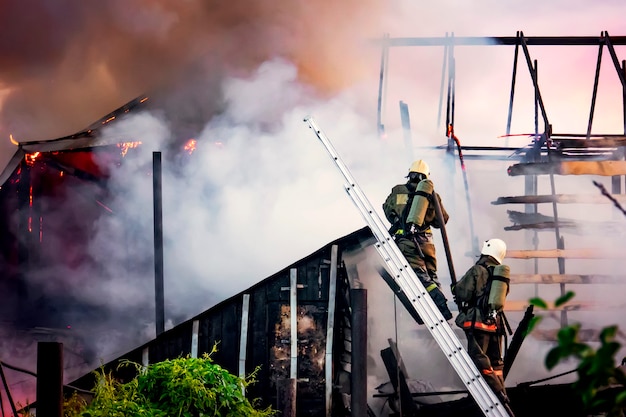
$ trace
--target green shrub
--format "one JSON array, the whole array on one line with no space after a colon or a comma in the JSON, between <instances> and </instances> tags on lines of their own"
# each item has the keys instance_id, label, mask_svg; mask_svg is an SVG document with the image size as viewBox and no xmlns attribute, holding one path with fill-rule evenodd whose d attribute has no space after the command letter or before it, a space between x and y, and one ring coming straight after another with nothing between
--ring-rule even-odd
<instances>
[{"instance_id":1,"label":"green shrub","mask_svg":"<svg viewBox=\"0 0 626 417\"><path fill-rule=\"evenodd\" d=\"M133 367L137 373L136 377L124 384L102 369L96 372L96 383L93 400L87 404L82 402L76 395L65 402L65 417L193 417L208 416L231 417L260 417L273 416L276 412L269 407L264 409L257 409L257 402L248 400L243 393L244 388L254 382L256 372L243 379L230 373L212 361L208 353L201 358L179 358L151 364L146 367L131 361L122 362L119 367Z\"/></svg>"},{"instance_id":2,"label":"green shrub","mask_svg":"<svg viewBox=\"0 0 626 417\"><path fill-rule=\"evenodd\" d=\"M580 323L576 323L561 328L557 334L557 344L546 354L545 365L549 371L561 362L569 358L574 358L578 361L577 372L577 379L573 384L573 388L580 396L587 412L592 413L600 411L606 412L608 416L623 416L626 406L626 377L623 372L616 367L615 356L622 346L615 340L618 330L617 326L607 326L602 329L599 336L600 345L597 349L590 345L579 340ZM554 303L556 307L563 305L576 295L570 291L557 299ZM548 308L547 303L540 298L532 298L529 303L544 310ZM528 332L541 320L542 316L535 316L531 322ZM622 389L611 390L607 389L612 385L621 385Z\"/></svg>"}]
</instances>

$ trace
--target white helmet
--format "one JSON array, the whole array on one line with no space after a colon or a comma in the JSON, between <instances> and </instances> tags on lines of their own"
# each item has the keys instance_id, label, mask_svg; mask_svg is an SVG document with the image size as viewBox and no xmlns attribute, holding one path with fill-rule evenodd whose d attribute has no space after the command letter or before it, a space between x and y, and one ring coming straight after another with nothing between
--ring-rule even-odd
<instances>
[{"instance_id":1,"label":"white helmet","mask_svg":"<svg viewBox=\"0 0 626 417\"><path fill-rule=\"evenodd\" d=\"M412 163L412 164L409 170L409 173L414 172L418 173L423 174L428 178L430 174L430 169L428 164L423 160L417 160Z\"/></svg>"},{"instance_id":2,"label":"white helmet","mask_svg":"<svg viewBox=\"0 0 626 417\"><path fill-rule=\"evenodd\" d=\"M505 242L500 239L495 238L486 241L483 245L481 252L482 255L487 255L491 256L496 259L501 265L506 255L507 248Z\"/></svg>"}]
</instances>

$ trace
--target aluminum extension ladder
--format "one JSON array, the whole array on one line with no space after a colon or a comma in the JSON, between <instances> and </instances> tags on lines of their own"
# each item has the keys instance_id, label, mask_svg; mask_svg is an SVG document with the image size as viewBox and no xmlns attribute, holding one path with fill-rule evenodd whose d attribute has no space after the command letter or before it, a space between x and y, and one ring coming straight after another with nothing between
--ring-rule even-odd
<instances>
[{"instance_id":1,"label":"aluminum extension ladder","mask_svg":"<svg viewBox=\"0 0 626 417\"><path fill-rule=\"evenodd\" d=\"M347 182L344 186L347 192L361 213L377 241L376 248L396 282L408 297L412 306L423 320L428 329L454 369L465 385L484 415L488 417L495 416L510 417L505 408L483 378L466 351L458 338L442 315L391 236L383 222L371 205L369 201L352 176L349 170L341 159L330 141L310 116L304 119L326 149Z\"/></svg>"}]
</instances>

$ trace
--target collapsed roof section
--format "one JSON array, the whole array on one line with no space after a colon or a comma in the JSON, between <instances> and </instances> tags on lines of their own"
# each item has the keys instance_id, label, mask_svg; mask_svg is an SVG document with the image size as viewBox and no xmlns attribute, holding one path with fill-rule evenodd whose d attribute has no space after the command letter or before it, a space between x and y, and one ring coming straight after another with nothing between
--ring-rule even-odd
<instances>
[{"instance_id":1,"label":"collapsed roof section","mask_svg":"<svg viewBox=\"0 0 626 417\"><path fill-rule=\"evenodd\" d=\"M25 142L16 142L12 140L17 146L15 153L0 173L0 187L7 181L27 154L35 154L45 152L56 152L82 150L97 147L116 145L124 141L117 140L114 138L106 138L100 134L100 129L109 124L121 119L127 114L132 111L137 111L148 107L149 96L142 95L138 97L121 107L106 115L83 130L68 136L49 140ZM65 163L66 167L70 165Z\"/></svg>"}]
</instances>

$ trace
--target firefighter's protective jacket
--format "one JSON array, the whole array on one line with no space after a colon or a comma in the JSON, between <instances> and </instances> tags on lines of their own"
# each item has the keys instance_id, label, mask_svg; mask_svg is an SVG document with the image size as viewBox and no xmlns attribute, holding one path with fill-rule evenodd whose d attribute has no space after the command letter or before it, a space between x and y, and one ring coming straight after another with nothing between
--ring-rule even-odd
<instances>
[{"instance_id":1,"label":"firefighter's protective jacket","mask_svg":"<svg viewBox=\"0 0 626 417\"><path fill-rule=\"evenodd\" d=\"M403 229L405 226L405 221L409 211L407 207L409 207L415 192L416 184L412 183L395 185L383 205L383 210L388 221L397 228ZM436 216L434 204L430 202L424 218L424 224L420 229L424 231L431 227L440 228L441 226ZM444 220L447 223L449 216L442 203L439 194L435 192L441 208ZM398 220L402 224L395 225Z\"/></svg>"},{"instance_id":2,"label":"firefighter's protective jacket","mask_svg":"<svg viewBox=\"0 0 626 417\"><path fill-rule=\"evenodd\" d=\"M456 301L459 306L459 313L455 321L458 326L464 329L474 329L489 332L497 332L497 327L496 322L490 319L487 303L489 292L490 271L499 264L492 256L482 255L476 263L463 276L452 289L455 296Z\"/></svg>"}]
</instances>

